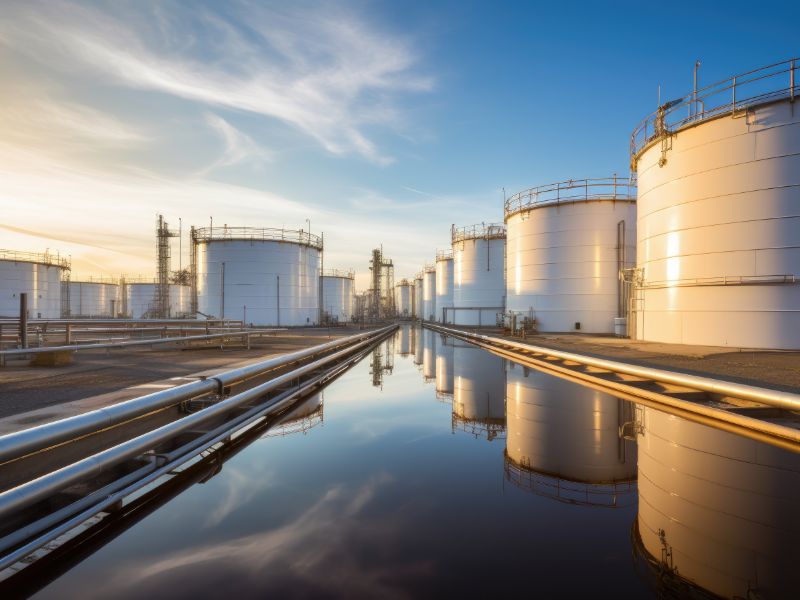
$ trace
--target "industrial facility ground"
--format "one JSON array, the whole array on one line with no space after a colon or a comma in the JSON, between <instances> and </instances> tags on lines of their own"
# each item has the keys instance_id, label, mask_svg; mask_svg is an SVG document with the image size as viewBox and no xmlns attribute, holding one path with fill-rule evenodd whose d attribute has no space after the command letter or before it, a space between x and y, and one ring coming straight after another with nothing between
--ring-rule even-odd
<instances>
[{"instance_id":1,"label":"industrial facility ground","mask_svg":"<svg viewBox=\"0 0 800 600\"><path fill-rule=\"evenodd\" d=\"M776 351L708 346L700 346L639 341L611 336L566 333L528 335L526 339L504 335L500 329L491 330L481 329L480 333L554 349L656 368L671 370L758 386L796 392L800 392L800 351Z\"/></svg>"},{"instance_id":2,"label":"industrial facility ground","mask_svg":"<svg viewBox=\"0 0 800 600\"><path fill-rule=\"evenodd\" d=\"M185 382L182 378L213 373L327 342L336 338L358 333L358 327L336 327L287 330L268 337L254 338L249 350L234 343L222 350L218 346L185 348L172 348L96 350L88 350L75 353L72 364L58 367L33 367L21 362L17 366L12 362L0 370L0 435L44 422L69 416L139 396Z\"/></svg>"}]
</instances>

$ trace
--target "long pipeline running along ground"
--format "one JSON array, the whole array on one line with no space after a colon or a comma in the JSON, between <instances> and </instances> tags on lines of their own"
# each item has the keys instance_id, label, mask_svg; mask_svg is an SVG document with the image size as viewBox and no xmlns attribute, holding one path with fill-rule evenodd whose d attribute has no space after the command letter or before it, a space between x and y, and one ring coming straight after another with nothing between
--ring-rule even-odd
<instances>
[{"instance_id":1,"label":"long pipeline running along ground","mask_svg":"<svg viewBox=\"0 0 800 600\"><path fill-rule=\"evenodd\" d=\"M788 392L642 366L556 350L424 322L424 327L471 343L518 363L562 377L636 403L653 407L685 419L728 431L800 453L800 395Z\"/></svg>"},{"instance_id":2,"label":"long pipeline running along ground","mask_svg":"<svg viewBox=\"0 0 800 600\"><path fill-rule=\"evenodd\" d=\"M317 390L358 361L398 327L391 325L250 365L98 410L0 437L0 553L0 572L28 557L49 542L74 530L97 515L119 509L132 494L202 456L211 449L256 426L274 422L295 406L298 400ZM122 427L168 407L178 407L180 415L175 419L104 449L87 453L37 476L25 464L44 455L63 455L65 446L76 444L79 448L85 440L110 429ZM231 385L263 376L266 372L273 375L270 379L233 395L226 394ZM19 472L30 474L11 488L5 482L20 478ZM276 375L277 368L292 366Z\"/></svg>"}]
</instances>

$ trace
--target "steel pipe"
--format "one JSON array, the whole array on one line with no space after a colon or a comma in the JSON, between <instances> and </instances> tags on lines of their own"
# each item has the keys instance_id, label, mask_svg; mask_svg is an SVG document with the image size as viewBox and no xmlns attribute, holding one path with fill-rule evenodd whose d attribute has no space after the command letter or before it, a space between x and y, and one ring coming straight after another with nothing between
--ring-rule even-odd
<instances>
[{"instance_id":1,"label":"steel pipe","mask_svg":"<svg viewBox=\"0 0 800 600\"><path fill-rule=\"evenodd\" d=\"M202 395L207 394L260 375L277 368L344 345L352 344L376 332L372 331L350 336L242 367L219 373L214 376L184 384L71 417L5 435L0 437L0 464L130 420L156 410Z\"/></svg>"},{"instance_id":2,"label":"steel pipe","mask_svg":"<svg viewBox=\"0 0 800 600\"><path fill-rule=\"evenodd\" d=\"M655 381L691 388L715 394L743 399L778 408L794 411L800 410L800 395L794 393L725 381L699 376L640 366L556 350L550 348L520 343L504 339L438 326L431 327L457 337L476 339L490 345L499 345L529 352L535 352L561 359L609 371L621 373Z\"/></svg>"}]
</instances>

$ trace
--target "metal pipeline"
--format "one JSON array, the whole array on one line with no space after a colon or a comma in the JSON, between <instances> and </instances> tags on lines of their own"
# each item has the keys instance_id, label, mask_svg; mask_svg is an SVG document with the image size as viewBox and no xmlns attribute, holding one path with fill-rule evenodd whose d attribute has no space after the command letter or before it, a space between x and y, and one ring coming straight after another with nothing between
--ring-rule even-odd
<instances>
[{"instance_id":1,"label":"metal pipeline","mask_svg":"<svg viewBox=\"0 0 800 600\"><path fill-rule=\"evenodd\" d=\"M426 324L426 326L455 337L478 340L492 346L505 346L528 352L536 352L564 360L609 371L621 373L659 382L695 389L715 394L743 399L778 408L794 411L800 410L800 395L794 393L731 382L693 375L640 366L556 350L546 347L531 345L435 325Z\"/></svg>"},{"instance_id":2,"label":"metal pipeline","mask_svg":"<svg viewBox=\"0 0 800 600\"><path fill-rule=\"evenodd\" d=\"M71 417L5 435L0 437L0 464L4 463L94 432L111 427L160 409L203 395L220 391L225 387L242 382L275 369L339 347L349 345L384 330L376 330L357 334L235 369L223 372L208 378L184 384Z\"/></svg>"},{"instance_id":3,"label":"metal pipeline","mask_svg":"<svg viewBox=\"0 0 800 600\"><path fill-rule=\"evenodd\" d=\"M180 433L196 428L215 417L219 417L303 375L340 360L396 329L396 324L368 333L368 338L339 351L221 401L207 408L93 455L4 492L0 493L0 520L7 518L15 512L42 500L79 481L99 474L104 470L141 455Z\"/></svg>"}]
</instances>

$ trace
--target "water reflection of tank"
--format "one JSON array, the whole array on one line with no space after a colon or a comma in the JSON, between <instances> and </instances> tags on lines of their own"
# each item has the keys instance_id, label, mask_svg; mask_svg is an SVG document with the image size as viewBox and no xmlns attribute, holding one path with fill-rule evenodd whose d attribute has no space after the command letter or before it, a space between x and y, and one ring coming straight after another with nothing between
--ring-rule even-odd
<instances>
[{"instance_id":1,"label":"water reflection of tank","mask_svg":"<svg viewBox=\"0 0 800 600\"><path fill-rule=\"evenodd\" d=\"M423 364L423 332L420 327L416 327L414 331L414 364L419 366Z\"/></svg>"},{"instance_id":2,"label":"water reflection of tank","mask_svg":"<svg viewBox=\"0 0 800 600\"><path fill-rule=\"evenodd\" d=\"M795 598L800 585L800 572L797 568L800 552L800 455L729 433L677 418L651 408L642 407L637 410L639 481L639 514L633 528L633 542L639 559L651 567L658 585L670 596L698 595L697 587L722 597L759 598Z\"/></svg>"},{"instance_id":3,"label":"water reflection of tank","mask_svg":"<svg viewBox=\"0 0 800 600\"><path fill-rule=\"evenodd\" d=\"M402 356L406 356L410 354L411 344L411 335L414 328L407 326L400 326L398 332L399 341L398 346L398 353Z\"/></svg>"},{"instance_id":4,"label":"water reflection of tank","mask_svg":"<svg viewBox=\"0 0 800 600\"><path fill-rule=\"evenodd\" d=\"M506 427L505 408L505 371L504 360L498 356L464 342L455 342L453 353L453 369L454 375L452 421L453 429L461 429L479 437L485 436L490 440L503 436Z\"/></svg>"},{"instance_id":5,"label":"water reflection of tank","mask_svg":"<svg viewBox=\"0 0 800 600\"><path fill-rule=\"evenodd\" d=\"M431 330L427 329L423 329L423 377L425 382L433 381L435 377L436 360L435 356L436 348L436 340L437 334Z\"/></svg>"},{"instance_id":6,"label":"water reflection of tank","mask_svg":"<svg viewBox=\"0 0 800 600\"><path fill-rule=\"evenodd\" d=\"M635 500L636 460L636 444L619 436L621 427L632 419L633 412L631 404L608 394L584 387L552 375L509 363L506 384L507 430L505 471L507 479L523 488L570 503L613 507L631 505Z\"/></svg>"},{"instance_id":7,"label":"water reflection of tank","mask_svg":"<svg viewBox=\"0 0 800 600\"><path fill-rule=\"evenodd\" d=\"M302 401L279 419L277 423L271 427L263 437L285 436L295 433L305 433L310 429L323 422L323 398L322 393L317 393Z\"/></svg>"},{"instance_id":8,"label":"water reflection of tank","mask_svg":"<svg viewBox=\"0 0 800 600\"><path fill-rule=\"evenodd\" d=\"M436 394L438 399L452 402L454 386L454 354L453 339L442 336L437 340L436 349Z\"/></svg>"}]
</instances>

